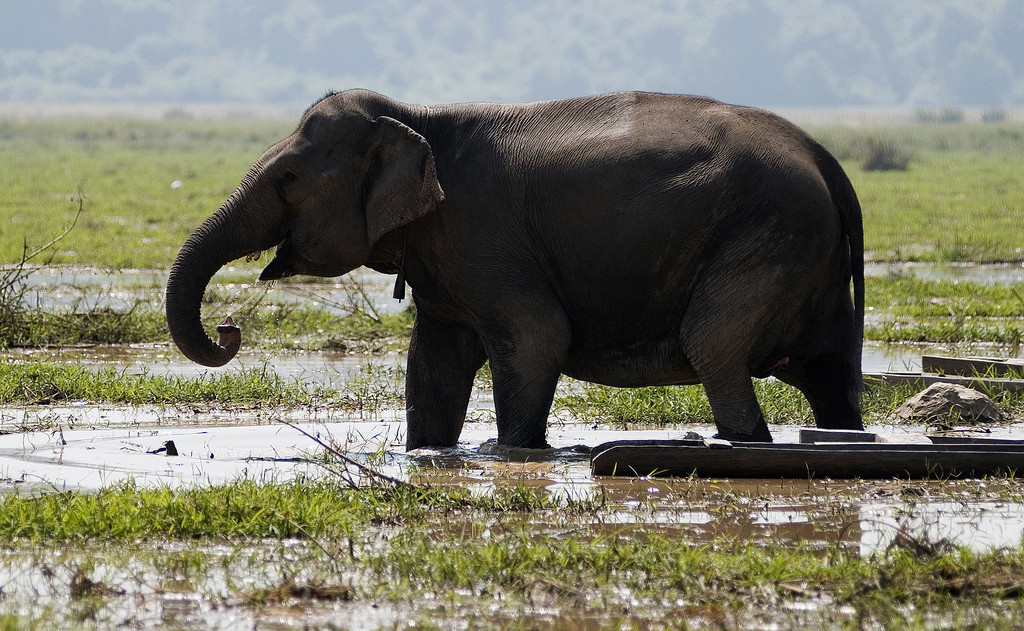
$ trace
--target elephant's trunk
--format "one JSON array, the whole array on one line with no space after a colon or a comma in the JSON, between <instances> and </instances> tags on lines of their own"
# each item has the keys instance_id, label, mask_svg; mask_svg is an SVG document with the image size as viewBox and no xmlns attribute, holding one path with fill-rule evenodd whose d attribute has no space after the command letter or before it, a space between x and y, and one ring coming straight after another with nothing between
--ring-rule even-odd
<instances>
[{"instance_id":1,"label":"elephant's trunk","mask_svg":"<svg viewBox=\"0 0 1024 631\"><path fill-rule=\"evenodd\" d=\"M210 279L226 263L251 253L270 248L280 242L280 219L276 212L239 212L242 198L252 196L236 193L220 210L201 224L186 241L179 252L169 274L166 295L166 316L172 339L184 355L197 363L212 367L222 366L234 357L241 345L240 331L229 317L218 327L219 339L216 343L206 334L200 318L200 305Z\"/></svg>"}]
</instances>

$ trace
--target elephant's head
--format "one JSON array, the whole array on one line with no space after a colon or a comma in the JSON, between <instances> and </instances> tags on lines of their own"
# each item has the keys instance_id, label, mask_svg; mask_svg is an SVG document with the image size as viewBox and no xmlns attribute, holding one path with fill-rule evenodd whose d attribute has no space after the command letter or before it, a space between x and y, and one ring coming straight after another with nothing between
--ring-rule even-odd
<instances>
[{"instance_id":1,"label":"elephant's head","mask_svg":"<svg viewBox=\"0 0 1024 631\"><path fill-rule=\"evenodd\" d=\"M217 212L202 223L184 243L169 273L165 308L172 338L181 351L195 362L209 366L222 366L234 356L240 345L240 334L231 321L219 326L220 341L216 344L206 334L200 320L200 301L213 274L229 261L277 246L277 254L261 273L260 280L272 280L299 274L330 276L341 275L365 263L380 238L433 210L443 198L429 145L423 137L395 118L368 115L361 109L347 105L344 93L327 97L308 110L295 132L268 150L249 171L238 188Z\"/></svg>"}]
</instances>

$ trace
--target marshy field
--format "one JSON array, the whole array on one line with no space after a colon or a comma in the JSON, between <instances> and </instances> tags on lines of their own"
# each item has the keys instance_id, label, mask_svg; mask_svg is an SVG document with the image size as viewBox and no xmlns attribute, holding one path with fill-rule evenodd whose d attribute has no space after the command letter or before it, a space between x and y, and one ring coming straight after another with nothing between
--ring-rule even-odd
<instances>
[{"instance_id":1,"label":"marshy field","mask_svg":"<svg viewBox=\"0 0 1024 631\"><path fill-rule=\"evenodd\" d=\"M591 475L585 447L620 438L665 438L714 433L709 405L700 387L616 389L562 379L549 425L550 452L497 450L486 365L478 378L462 443L456 449L403 452L404 356L413 319L412 306L390 299L392 279L362 269L342 278L256 284L263 262L238 261L215 276L203 304L203 320L211 327L230 313L243 329L246 350L225 369L205 369L186 361L169 341L161 301L167 270L187 234L224 201L263 150L291 131L294 121L197 119L180 109L157 119L0 116L0 629L99 628L318 628L337 629L1021 628L1024 624L1024 486L1013 476L977 480L881 481L606 478ZM1021 358L1024 341L1024 124L993 115L982 123L935 115L907 125L810 127L809 131L841 159L862 201L868 261L865 370L914 370L923 354ZM959 433L1024 438L1024 394L989 392L1006 417L997 425L969 428L956 416L924 425L896 421L893 413L917 388L882 384L865 391L861 402L869 429L888 434ZM756 388L776 440L791 438L813 418L804 398L782 383L764 379Z\"/></svg>"}]
</instances>

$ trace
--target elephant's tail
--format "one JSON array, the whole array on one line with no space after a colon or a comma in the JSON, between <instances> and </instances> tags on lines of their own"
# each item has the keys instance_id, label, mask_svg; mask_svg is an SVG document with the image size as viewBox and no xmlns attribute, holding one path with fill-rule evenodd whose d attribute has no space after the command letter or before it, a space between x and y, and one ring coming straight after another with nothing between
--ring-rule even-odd
<instances>
[{"instance_id":1,"label":"elephant's tail","mask_svg":"<svg viewBox=\"0 0 1024 631\"><path fill-rule=\"evenodd\" d=\"M857 345L858 370L863 343L863 331L865 307L864 290L864 243L862 210L855 191L848 177L835 157L820 145L817 148L817 161L822 174L830 191L833 203L840 215L843 232L848 242L854 297Z\"/></svg>"}]
</instances>

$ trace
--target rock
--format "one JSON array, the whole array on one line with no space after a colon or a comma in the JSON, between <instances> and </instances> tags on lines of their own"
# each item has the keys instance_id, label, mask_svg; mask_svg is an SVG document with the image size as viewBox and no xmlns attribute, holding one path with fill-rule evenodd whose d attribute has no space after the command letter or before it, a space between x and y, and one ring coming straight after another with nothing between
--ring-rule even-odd
<instances>
[{"instance_id":1,"label":"rock","mask_svg":"<svg viewBox=\"0 0 1024 631\"><path fill-rule=\"evenodd\" d=\"M977 424L994 423L1005 420L1005 415L988 396L980 392L957 384L941 383L933 383L924 390L906 401L895 413L896 420L946 420L948 416L958 414L961 422Z\"/></svg>"}]
</instances>

